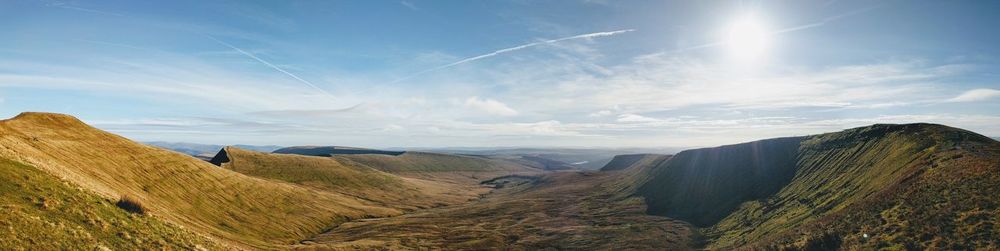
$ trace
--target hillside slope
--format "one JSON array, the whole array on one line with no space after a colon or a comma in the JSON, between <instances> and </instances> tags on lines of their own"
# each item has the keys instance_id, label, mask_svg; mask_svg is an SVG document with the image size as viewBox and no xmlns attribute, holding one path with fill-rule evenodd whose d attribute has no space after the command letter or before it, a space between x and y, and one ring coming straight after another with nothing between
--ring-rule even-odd
<instances>
[{"instance_id":1,"label":"hillside slope","mask_svg":"<svg viewBox=\"0 0 1000 251\"><path fill-rule=\"evenodd\" d=\"M974 248L996 248L1000 229L996 228L1000 212L997 208L1000 170L1000 143L975 133L939 125L925 124L877 125L812 136L774 139L720 147L684 151L658 165L647 167L650 178L642 183L635 194L644 197L649 207L649 213L681 219L699 226L709 238L708 249L754 248L828 249L837 248L875 249L884 247L961 249Z\"/></svg>"},{"instance_id":2,"label":"hillside slope","mask_svg":"<svg viewBox=\"0 0 1000 251\"><path fill-rule=\"evenodd\" d=\"M618 155L612 158L613 159L600 169L600 171L616 171L639 167L649 165L653 161L667 156L669 155L649 154L627 154L625 155Z\"/></svg>"},{"instance_id":3,"label":"hillside slope","mask_svg":"<svg viewBox=\"0 0 1000 251\"><path fill-rule=\"evenodd\" d=\"M400 214L398 210L375 206L352 197L251 177L214 166L208 163L182 154L140 144L91 127L70 116L44 113L23 113L12 119L0 121L0 157L32 166L112 200L125 195L136 198L149 209L150 215L212 237L232 245L266 248L276 248L311 236L337 223L352 218Z\"/></svg>"},{"instance_id":4,"label":"hillside slope","mask_svg":"<svg viewBox=\"0 0 1000 251\"><path fill-rule=\"evenodd\" d=\"M73 186L34 167L0 158L0 207L4 211L0 216L0 249L5 250L29 249L42 250L100 249L125 250L166 250L222 249L208 239L156 218L132 213L115 206L114 202Z\"/></svg>"},{"instance_id":5,"label":"hillside slope","mask_svg":"<svg viewBox=\"0 0 1000 251\"><path fill-rule=\"evenodd\" d=\"M271 154L245 150L235 147L226 147L213 159L224 168L251 176L284 181L363 199L384 207L400 209L408 211L436 206L463 202L476 197L480 188L478 185L472 187L446 184L399 176L381 171L352 161L334 158L296 155L292 154Z\"/></svg>"}]
</instances>

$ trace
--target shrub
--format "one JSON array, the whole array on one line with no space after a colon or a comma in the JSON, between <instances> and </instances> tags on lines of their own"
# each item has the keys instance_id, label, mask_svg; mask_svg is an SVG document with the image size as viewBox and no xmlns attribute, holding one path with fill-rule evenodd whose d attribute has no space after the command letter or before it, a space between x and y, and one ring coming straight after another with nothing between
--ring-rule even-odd
<instances>
[{"instance_id":1,"label":"shrub","mask_svg":"<svg viewBox=\"0 0 1000 251\"><path fill-rule=\"evenodd\" d=\"M116 206L124 210L133 213L140 214L145 214L147 210L139 201L139 200L133 197L127 195L123 195L116 204Z\"/></svg>"}]
</instances>

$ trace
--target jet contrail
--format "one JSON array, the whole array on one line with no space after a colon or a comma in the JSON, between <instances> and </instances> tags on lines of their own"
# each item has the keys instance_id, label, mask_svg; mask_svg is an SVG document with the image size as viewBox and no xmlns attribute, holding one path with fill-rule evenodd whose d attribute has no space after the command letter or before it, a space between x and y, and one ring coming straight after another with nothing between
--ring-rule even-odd
<instances>
[{"instance_id":1,"label":"jet contrail","mask_svg":"<svg viewBox=\"0 0 1000 251\"><path fill-rule=\"evenodd\" d=\"M322 89L308 81L301 78L289 72L284 70L279 67L268 62L252 54L234 46L218 39L210 35L205 35L211 39L220 44L230 48L257 61L270 67L271 68L297 80L302 83L307 85L318 91L330 96L334 96L332 94Z\"/></svg>"},{"instance_id":2,"label":"jet contrail","mask_svg":"<svg viewBox=\"0 0 1000 251\"><path fill-rule=\"evenodd\" d=\"M780 30L773 33L774 34L778 34L796 31L825 25L830 22L836 21L840 19L859 14L867 12L884 6L882 5L877 5L870 7L856 10L852 11L842 14L830 17L825 18L821 21Z\"/></svg>"},{"instance_id":3,"label":"jet contrail","mask_svg":"<svg viewBox=\"0 0 1000 251\"><path fill-rule=\"evenodd\" d=\"M499 55L500 54L519 50L545 44L550 44L568 40L587 38L592 38L617 35L618 34L635 31L635 29L627 29L623 30L600 32L584 34L574 36L536 42L526 44L508 48L497 50L493 52L472 57L467 58L448 64L422 71L416 73L396 80L391 83L395 83L431 72L478 60Z\"/></svg>"}]
</instances>

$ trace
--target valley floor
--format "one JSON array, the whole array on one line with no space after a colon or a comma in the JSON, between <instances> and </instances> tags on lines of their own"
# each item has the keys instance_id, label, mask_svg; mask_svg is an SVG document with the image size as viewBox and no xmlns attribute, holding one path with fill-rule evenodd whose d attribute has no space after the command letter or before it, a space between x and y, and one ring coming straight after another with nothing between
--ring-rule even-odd
<instances>
[{"instance_id":1,"label":"valley floor","mask_svg":"<svg viewBox=\"0 0 1000 251\"><path fill-rule=\"evenodd\" d=\"M557 172L538 176L516 176L495 180L491 184L503 187L477 200L464 204L425 210L390 218L359 220L342 224L295 247L299 249L436 249L456 250L481 249L521 249L534 250L551 248L564 249L688 250L692 244L692 229L689 224L663 217L647 215L645 205L640 198L619 196L614 185L622 173L612 172Z\"/></svg>"}]
</instances>

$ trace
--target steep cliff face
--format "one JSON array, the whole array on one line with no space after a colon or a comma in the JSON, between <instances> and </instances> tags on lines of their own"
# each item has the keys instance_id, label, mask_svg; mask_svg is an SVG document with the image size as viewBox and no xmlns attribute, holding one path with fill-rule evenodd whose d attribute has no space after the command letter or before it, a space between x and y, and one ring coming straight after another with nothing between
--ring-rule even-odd
<instances>
[{"instance_id":1,"label":"steep cliff face","mask_svg":"<svg viewBox=\"0 0 1000 251\"><path fill-rule=\"evenodd\" d=\"M684 220L698 226L711 226L728 215L743 202L765 198L773 194L789 183L796 169L796 157L798 153L798 147L803 138L781 138L734 145L684 151L679 153L650 172L651 179L640 187L636 194L646 198L649 213Z\"/></svg>"},{"instance_id":2,"label":"steep cliff face","mask_svg":"<svg viewBox=\"0 0 1000 251\"><path fill-rule=\"evenodd\" d=\"M918 229L939 227L912 220L930 218L915 209L935 208L931 202L914 203L910 200L923 201L926 197L909 197L918 194L933 197L931 187L971 191L952 195L951 200L967 201L979 196L980 191L998 190L996 185L981 180L996 179L1000 159L998 143L991 139L965 130L930 124L907 124L903 125L877 125L812 136L774 139L720 147L684 151L657 166L649 167L650 179L637 188L635 195L644 197L649 207L648 212L690 222L700 227L709 238L709 248L727 249L737 247L784 248L878 247L877 241L899 233L924 231ZM993 197L973 209L938 210L943 214L956 216L955 221L966 220L959 215L973 211L982 212L974 224L993 224L997 221L996 203L999 198ZM937 247L952 248L948 242L931 243L927 240L905 240L909 248ZM868 234L866 239L860 231L866 229L884 229L891 234ZM955 239L976 242L984 237L955 235ZM942 229L946 234L958 231L957 227ZM989 175L964 175L971 172ZM899 209L909 213L900 215ZM990 229L984 233L998 232Z\"/></svg>"}]
</instances>

